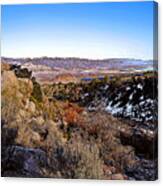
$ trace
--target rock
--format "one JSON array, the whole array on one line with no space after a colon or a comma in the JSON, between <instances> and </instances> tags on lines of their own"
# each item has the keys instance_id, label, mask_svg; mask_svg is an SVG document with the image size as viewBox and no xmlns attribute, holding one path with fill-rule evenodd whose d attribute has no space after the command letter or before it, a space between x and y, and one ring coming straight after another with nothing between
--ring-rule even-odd
<instances>
[{"instance_id":1,"label":"rock","mask_svg":"<svg viewBox=\"0 0 163 186\"><path fill-rule=\"evenodd\" d=\"M124 180L124 176L120 173L116 173L118 174L113 174L111 177L112 180Z\"/></svg>"},{"instance_id":2,"label":"rock","mask_svg":"<svg viewBox=\"0 0 163 186\"><path fill-rule=\"evenodd\" d=\"M116 168L112 166L111 165L110 169L112 173L115 173L116 172Z\"/></svg>"},{"instance_id":3,"label":"rock","mask_svg":"<svg viewBox=\"0 0 163 186\"><path fill-rule=\"evenodd\" d=\"M17 129L15 128L9 128L5 127L2 123L2 131L1 131L3 135L2 136L2 141L1 139L2 144L2 148L6 147L8 145L13 144L17 135Z\"/></svg>"},{"instance_id":4,"label":"rock","mask_svg":"<svg viewBox=\"0 0 163 186\"><path fill-rule=\"evenodd\" d=\"M125 172L126 174L129 178L130 179L142 180L153 181L157 179L158 177L158 175L157 160L149 160L142 158L138 158L137 162L130 167L126 167Z\"/></svg>"},{"instance_id":5,"label":"rock","mask_svg":"<svg viewBox=\"0 0 163 186\"><path fill-rule=\"evenodd\" d=\"M15 68L14 70L17 77L22 78L26 78L30 79L32 74L32 71L30 71L26 68L20 69L22 68Z\"/></svg>"},{"instance_id":6,"label":"rock","mask_svg":"<svg viewBox=\"0 0 163 186\"><path fill-rule=\"evenodd\" d=\"M28 148L12 145L14 146L8 146L2 153L2 168L1 172L3 177L9 176L12 177L43 177L42 173L41 175L41 170L42 168L46 168L47 162L46 153L42 150L40 149Z\"/></svg>"},{"instance_id":7,"label":"rock","mask_svg":"<svg viewBox=\"0 0 163 186\"><path fill-rule=\"evenodd\" d=\"M158 135L157 130L155 130L151 133L148 131L150 131L149 129L145 129L140 126L139 127L139 123L138 125L133 126L135 127L127 126L125 128L125 124L123 127L124 129L121 128L120 133L120 138L123 145L130 145L136 148L135 149L136 153L142 153L149 157L157 156L157 152L158 140L157 141ZM147 132L144 132L145 131Z\"/></svg>"},{"instance_id":8,"label":"rock","mask_svg":"<svg viewBox=\"0 0 163 186\"><path fill-rule=\"evenodd\" d=\"M21 67L21 65L15 64L10 64L10 70L15 71L16 69L20 69Z\"/></svg>"},{"instance_id":9,"label":"rock","mask_svg":"<svg viewBox=\"0 0 163 186\"><path fill-rule=\"evenodd\" d=\"M103 170L104 170L104 174L108 176L112 174L112 171L111 171L109 166L104 165Z\"/></svg>"},{"instance_id":10,"label":"rock","mask_svg":"<svg viewBox=\"0 0 163 186\"><path fill-rule=\"evenodd\" d=\"M32 134L32 140L36 142L40 142L41 138L41 135L40 137L39 133L33 131Z\"/></svg>"}]
</instances>

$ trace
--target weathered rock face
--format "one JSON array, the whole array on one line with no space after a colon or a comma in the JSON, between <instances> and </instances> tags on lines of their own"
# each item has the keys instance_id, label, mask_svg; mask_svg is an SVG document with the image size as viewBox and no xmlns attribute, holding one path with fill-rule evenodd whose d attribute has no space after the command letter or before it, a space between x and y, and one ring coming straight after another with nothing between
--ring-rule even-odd
<instances>
[{"instance_id":1,"label":"weathered rock face","mask_svg":"<svg viewBox=\"0 0 163 186\"><path fill-rule=\"evenodd\" d=\"M14 70L17 77L22 78L26 78L30 79L32 74L32 71L30 71L26 68L20 69L22 68L15 68Z\"/></svg>"},{"instance_id":2,"label":"weathered rock face","mask_svg":"<svg viewBox=\"0 0 163 186\"><path fill-rule=\"evenodd\" d=\"M139 153L145 154L146 157L149 158L157 157L158 145L158 133L157 129L155 130L151 130L147 128L143 128L142 126L139 126L139 124L136 124L133 126L126 125L122 126L122 127L120 131L120 137L122 144L126 145L130 145L134 147L137 154L141 154Z\"/></svg>"},{"instance_id":3,"label":"weathered rock face","mask_svg":"<svg viewBox=\"0 0 163 186\"><path fill-rule=\"evenodd\" d=\"M2 176L6 177L43 177L41 173L41 168L45 168L47 163L46 153L43 150L39 149L27 148L19 146L7 146L4 152L2 152Z\"/></svg>"},{"instance_id":4,"label":"weathered rock face","mask_svg":"<svg viewBox=\"0 0 163 186\"><path fill-rule=\"evenodd\" d=\"M15 144L15 139L17 135L18 131L16 128L9 128L5 127L5 124L2 120L2 150L1 159L2 171L1 169L2 176L21 177L27 176L31 177L36 176L38 177L39 176L39 172L38 168L39 164L38 159L39 159L38 154L39 151L25 148L24 147L18 146Z\"/></svg>"},{"instance_id":5,"label":"weathered rock face","mask_svg":"<svg viewBox=\"0 0 163 186\"><path fill-rule=\"evenodd\" d=\"M125 173L129 176L127 177L131 180L146 180L153 181L157 179L158 179L157 164L157 160L147 160L143 158L138 158L137 163L133 165L135 166L129 167L127 167L125 171Z\"/></svg>"},{"instance_id":6,"label":"weathered rock face","mask_svg":"<svg viewBox=\"0 0 163 186\"><path fill-rule=\"evenodd\" d=\"M41 126L37 122L40 122L40 119L36 120L36 124L27 124L27 126L23 126L24 124L21 126L12 128L8 128L8 126L3 120L2 123L2 153L1 158L2 168L1 170L2 176L7 177L43 177L47 174L44 174L44 170L46 170L48 166L52 166L48 164L48 154L43 150L41 149L47 149L45 148L51 145L52 148L54 145L55 139L57 135L62 135L57 131L56 124L52 121L47 121L48 126ZM42 148L40 148L41 143L42 144ZM44 142L44 145L40 142Z\"/></svg>"},{"instance_id":7,"label":"weathered rock face","mask_svg":"<svg viewBox=\"0 0 163 186\"><path fill-rule=\"evenodd\" d=\"M2 118L1 123L1 133L3 134L1 138L2 150L4 147L4 150L6 146L9 145L14 144L14 141L17 135L17 129L15 128L7 128L5 124L5 122ZM2 151L3 153L3 150Z\"/></svg>"},{"instance_id":8,"label":"weathered rock face","mask_svg":"<svg viewBox=\"0 0 163 186\"><path fill-rule=\"evenodd\" d=\"M113 174L111 177L112 180L124 180L124 176L123 175L119 173L120 174Z\"/></svg>"}]
</instances>

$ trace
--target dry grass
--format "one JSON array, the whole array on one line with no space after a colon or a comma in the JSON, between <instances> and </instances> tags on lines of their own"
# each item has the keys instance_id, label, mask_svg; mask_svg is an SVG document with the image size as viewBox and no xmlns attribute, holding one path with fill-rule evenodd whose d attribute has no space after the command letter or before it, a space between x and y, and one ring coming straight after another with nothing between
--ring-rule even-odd
<instances>
[{"instance_id":1,"label":"dry grass","mask_svg":"<svg viewBox=\"0 0 163 186\"><path fill-rule=\"evenodd\" d=\"M92 144L86 144L81 141L81 139L77 139L76 141L73 141L73 143L69 143L64 145L55 145L53 149L49 155L49 159L48 170L52 171L48 173L48 177L50 175L53 177L57 177L60 175L61 178L71 178L86 179L84 178L91 179L102 179L103 177L103 163L99 156L99 150L97 146Z\"/></svg>"},{"instance_id":2,"label":"dry grass","mask_svg":"<svg viewBox=\"0 0 163 186\"><path fill-rule=\"evenodd\" d=\"M8 127L17 129L17 135L14 140L16 144L26 147L39 148L43 149L47 153L48 163L47 168L41 171L43 176L51 177L91 179L102 179L106 178L103 171L104 165L115 167L115 173L123 172L123 171L126 166L134 163L134 149L129 146L122 146L119 136L119 127L124 124L104 112L97 112L89 113L81 107L76 104L65 101L49 100L42 92L40 98L41 87L37 84L33 90L32 81L23 80L19 80L11 73L10 75L14 77L14 82L8 83L10 79L8 75L5 81L5 85L2 91L2 118L9 123ZM36 108L34 112L30 113L28 109L25 108L25 101L32 101ZM35 88L37 90L34 94Z\"/></svg>"},{"instance_id":3,"label":"dry grass","mask_svg":"<svg viewBox=\"0 0 163 186\"><path fill-rule=\"evenodd\" d=\"M4 72L3 76L2 77L2 84L1 97L2 103L1 107L2 117L6 122L9 122L15 119L16 114L22 105L22 95L19 91L19 85L17 80L14 74L9 72Z\"/></svg>"}]
</instances>

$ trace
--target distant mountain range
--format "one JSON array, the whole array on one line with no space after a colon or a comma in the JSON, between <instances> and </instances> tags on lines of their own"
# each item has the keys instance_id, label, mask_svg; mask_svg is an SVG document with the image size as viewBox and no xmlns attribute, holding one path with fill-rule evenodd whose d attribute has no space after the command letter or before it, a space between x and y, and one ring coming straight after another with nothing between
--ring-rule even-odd
<instances>
[{"instance_id":1,"label":"distant mountain range","mask_svg":"<svg viewBox=\"0 0 163 186\"><path fill-rule=\"evenodd\" d=\"M60 57L52 58L45 57L37 58L10 58L2 57L2 62L9 63L13 63L22 65L34 71L49 70L53 70L57 71L63 69L63 70L74 71L72 70L79 71L84 71L89 72L99 70L104 71L108 70L129 71L142 71L153 70L154 68L154 63L156 63L152 60L142 60L122 58L123 59L110 59L94 60L82 58L58 58Z\"/></svg>"}]
</instances>

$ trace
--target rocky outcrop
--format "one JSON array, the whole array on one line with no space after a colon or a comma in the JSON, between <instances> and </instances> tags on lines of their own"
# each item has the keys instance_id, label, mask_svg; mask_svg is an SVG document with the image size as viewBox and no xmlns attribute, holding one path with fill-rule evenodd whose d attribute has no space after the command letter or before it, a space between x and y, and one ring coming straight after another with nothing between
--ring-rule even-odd
<instances>
[{"instance_id":1,"label":"rocky outcrop","mask_svg":"<svg viewBox=\"0 0 163 186\"><path fill-rule=\"evenodd\" d=\"M22 146L11 145L13 146L8 146L6 147L4 152L2 152L2 176L5 177L43 177L42 172L41 174L41 169L46 168L47 162L46 154L43 150L39 149L30 148L20 147Z\"/></svg>"},{"instance_id":2,"label":"rocky outcrop","mask_svg":"<svg viewBox=\"0 0 163 186\"><path fill-rule=\"evenodd\" d=\"M130 167L126 167L125 172L128 176L128 179L131 180L146 180L153 181L157 179L158 179L158 169L157 160L147 160L143 158L138 158L137 156L137 163Z\"/></svg>"},{"instance_id":3,"label":"rocky outcrop","mask_svg":"<svg viewBox=\"0 0 163 186\"><path fill-rule=\"evenodd\" d=\"M134 147L135 147L135 152L138 154L143 154L147 157L145 158L153 158L157 157L158 149L157 150L158 144L158 133L157 129L155 130L151 130L147 128L145 128L141 126L138 125L140 124L135 124L134 126L130 126L130 124L126 125L126 124L122 126L120 130L120 137L122 144L126 145L130 145Z\"/></svg>"},{"instance_id":4,"label":"rocky outcrop","mask_svg":"<svg viewBox=\"0 0 163 186\"><path fill-rule=\"evenodd\" d=\"M15 140L18 134L18 129L16 128L8 128L4 121L2 119L2 137L1 166L2 166L1 173L3 177L40 177L41 175L41 167L47 166L46 165L46 155L44 151L40 149L28 148L21 146L16 145L16 141Z\"/></svg>"},{"instance_id":5,"label":"rocky outcrop","mask_svg":"<svg viewBox=\"0 0 163 186\"><path fill-rule=\"evenodd\" d=\"M30 79L32 75L32 71L30 71L26 68L22 68L22 70L20 66L17 66L13 68L15 73L18 78L26 78Z\"/></svg>"}]
</instances>

